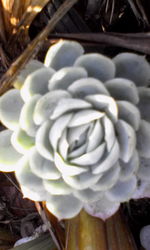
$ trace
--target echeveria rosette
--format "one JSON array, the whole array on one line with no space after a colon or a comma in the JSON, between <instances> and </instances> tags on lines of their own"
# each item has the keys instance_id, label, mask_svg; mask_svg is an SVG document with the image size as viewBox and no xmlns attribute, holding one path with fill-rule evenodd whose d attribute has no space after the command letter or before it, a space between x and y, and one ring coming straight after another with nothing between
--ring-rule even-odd
<instances>
[{"instance_id":1,"label":"echeveria rosette","mask_svg":"<svg viewBox=\"0 0 150 250\"><path fill-rule=\"evenodd\" d=\"M116 212L121 203L133 198L138 198L150 195L150 118L149 114L150 102L150 91L148 87L150 76L150 66L144 57L131 53L121 53L112 60L102 55L96 53L84 54L84 50L80 44L76 42L61 41L48 50L44 64L33 63L33 72L27 66L23 77L24 83L19 84L22 90L14 89L10 90L0 98L0 118L2 122L8 129L0 132L0 171L14 171L22 189L24 196L34 200L45 201L49 210L60 219L71 218L78 214L82 208L94 216L106 219Z\"/></svg>"}]
</instances>

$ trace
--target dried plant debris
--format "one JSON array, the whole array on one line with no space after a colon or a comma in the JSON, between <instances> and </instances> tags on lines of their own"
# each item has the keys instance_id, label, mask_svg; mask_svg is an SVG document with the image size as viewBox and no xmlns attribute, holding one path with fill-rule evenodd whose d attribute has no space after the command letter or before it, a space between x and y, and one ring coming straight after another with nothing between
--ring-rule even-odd
<instances>
[{"instance_id":1,"label":"dried plant debris","mask_svg":"<svg viewBox=\"0 0 150 250\"><path fill-rule=\"evenodd\" d=\"M86 19L92 22L93 22L93 18L98 21L101 26L101 29L104 31L110 29L115 23L120 22L120 19L123 19L127 12L129 14L131 11L137 20L137 25L141 25L144 29L144 27L149 27L149 22L145 7L143 2L141 1L133 0L135 1L125 0L118 1L114 0L97 0L91 1L93 0L88 0L86 5L85 8L86 9L85 13Z\"/></svg>"},{"instance_id":2,"label":"dried plant debris","mask_svg":"<svg viewBox=\"0 0 150 250\"><path fill-rule=\"evenodd\" d=\"M15 246L14 247L14 248L9 249L12 250L26 250L30 249L35 250L56 250L56 248L52 240L49 235L50 234L44 234L40 236L35 238L36 237L30 237L24 238L16 242Z\"/></svg>"},{"instance_id":3,"label":"dried plant debris","mask_svg":"<svg viewBox=\"0 0 150 250\"><path fill-rule=\"evenodd\" d=\"M48 2L48 0L40 1L37 0L19 1L14 0L13 2L12 0L6 1L2 0L0 5L1 17L1 23L3 23L2 30L4 31L2 34L2 38L6 39L5 40L10 38L14 33L17 33L20 26L25 30L28 29L31 23L34 18L42 9Z\"/></svg>"}]
</instances>

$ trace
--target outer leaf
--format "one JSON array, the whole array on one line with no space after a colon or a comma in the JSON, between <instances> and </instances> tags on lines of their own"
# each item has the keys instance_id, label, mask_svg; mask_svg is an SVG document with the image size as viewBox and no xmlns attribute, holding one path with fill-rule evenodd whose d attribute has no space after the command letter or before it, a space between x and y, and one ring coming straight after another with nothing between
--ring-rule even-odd
<instances>
[{"instance_id":1,"label":"outer leaf","mask_svg":"<svg viewBox=\"0 0 150 250\"><path fill-rule=\"evenodd\" d=\"M87 73L85 69L80 67L65 67L56 72L52 77L49 82L49 86L48 84L49 90L60 89L65 89L65 90L75 81L79 79L87 77Z\"/></svg>"},{"instance_id":2,"label":"outer leaf","mask_svg":"<svg viewBox=\"0 0 150 250\"><path fill-rule=\"evenodd\" d=\"M92 53L90 54L86 54L79 57L75 62L75 66L79 66L84 68L87 70L88 74L88 76L97 78L98 79L102 81L106 81L110 79L114 78L115 74L115 66L112 60L108 58L105 56L101 55L97 53Z\"/></svg>"},{"instance_id":3,"label":"outer leaf","mask_svg":"<svg viewBox=\"0 0 150 250\"><path fill-rule=\"evenodd\" d=\"M0 121L8 128L12 130L15 130L17 127L18 129L19 122L19 118L20 114L23 104L24 104L22 99L21 98L19 90L14 89L10 89L12 90L7 91L4 95L0 97Z\"/></svg>"},{"instance_id":4,"label":"outer leaf","mask_svg":"<svg viewBox=\"0 0 150 250\"><path fill-rule=\"evenodd\" d=\"M118 120L118 121L116 125L116 129L118 137L118 139L120 147L120 160L121 158L124 162L128 162L133 154L134 150L135 150L136 142L136 138L135 133L132 127L126 122L122 120Z\"/></svg>"},{"instance_id":5,"label":"outer leaf","mask_svg":"<svg viewBox=\"0 0 150 250\"><path fill-rule=\"evenodd\" d=\"M24 101L26 102L30 100L35 94L40 94L42 95L48 92L48 82L54 73L55 72L54 70L50 68L43 67L35 71L28 75L28 76L25 81L23 86L21 89L21 95Z\"/></svg>"},{"instance_id":6,"label":"outer leaf","mask_svg":"<svg viewBox=\"0 0 150 250\"><path fill-rule=\"evenodd\" d=\"M10 130L5 130L0 132L0 171L6 172L10 172L15 170L17 168L17 164L20 159L22 155L15 150L11 143L11 139L12 133Z\"/></svg>"},{"instance_id":7,"label":"outer leaf","mask_svg":"<svg viewBox=\"0 0 150 250\"><path fill-rule=\"evenodd\" d=\"M35 123L33 119L34 110L36 105L36 104L40 98L42 96L38 95L33 96L27 103L25 103L21 111L19 122L21 128L26 131L26 133L30 136L35 136L36 132L38 128L38 127Z\"/></svg>"},{"instance_id":8,"label":"outer leaf","mask_svg":"<svg viewBox=\"0 0 150 250\"><path fill-rule=\"evenodd\" d=\"M82 46L78 43L73 41L64 41L62 40L56 44L52 46L51 46L46 55L44 64L48 67L51 67L57 70L61 69L62 67L71 66L73 65L75 61L79 56L83 54L84 50Z\"/></svg>"},{"instance_id":9,"label":"outer leaf","mask_svg":"<svg viewBox=\"0 0 150 250\"><path fill-rule=\"evenodd\" d=\"M136 54L132 53L120 53L114 58L114 62L116 66L116 75L117 77L126 78L133 81L137 86L146 86L149 84L150 74L150 66L148 62L146 60L144 56L140 56Z\"/></svg>"},{"instance_id":10,"label":"outer leaf","mask_svg":"<svg viewBox=\"0 0 150 250\"><path fill-rule=\"evenodd\" d=\"M102 198L97 201L90 203L84 205L84 208L86 211L87 212L93 216L95 216L101 218L103 220L105 220L111 216L119 209L120 203L121 202L116 201L116 202L109 200L107 197L103 196Z\"/></svg>"},{"instance_id":11,"label":"outer leaf","mask_svg":"<svg viewBox=\"0 0 150 250\"><path fill-rule=\"evenodd\" d=\"M33 59L29 61L26 65L24 69L22 69L20 73L15 80L13 84L15 88L20 89L22 88L20 87L22 87L27 76L38 69L39 69L45 66L44 65L44 64L39 61L34 59L33 61Z\"/></svg>"},{"instance_id":12,"label":"outer leaf","mask_svg":"<svg viewBox=\"0 0 150 250\"><path fill-rule=\"evenodd\" d=\"M49 211L54 214L57 218L61 220L62 219L68 219L73 217L77 215L81 210L83 205L81 201L80 201L75 197L71 195L52 195L54 196L49 196L47 200L46 205Z\"/></svg>"},{"instance_id":13,"label":"outer leaf","mask_svg":"<svg viewBox=\"0 0 150 250\"><path fill-rule=\"evenodd\" d=\"M137 186L137 180L135 176L135 174L128 179L124 181L118 180L118 181L110 190L106 191L106 197L113 202L124 202L130 199L135 191Z\"/></svg>"},{"instance_id":14,"label":"outer leaf","mask_svg":"<svg viewBox=\"0 0 150 250\"><path fill-rule=\"evenodd\" d=\"M123 100L131 102L135 104L137 104L139 102L139 98L138 91L136 87L135 83L127 79L121 78L115 78L108 81L104 84L113 97L117 100Z\"/></svg>"},{"instance_id":15,"label":"outer leaf","mask_svg":"<svg viewBox=\"0 0 150 250\"><path fill-rule=\"evenodd\" d=\"M141 121L140 127L137 133L137 148L139 152L140 156L148 158L150 157L150 123L146 121L142 120Z\"/></svg>"},{"instance_id":16,"label":"outer leaf","mask_svg":"<svg viewBox=\"0 0 150 250\"><path fill-rule=\"evenodd\" d=\"M119 119L121 119L125 121L131 125L136 131L138 130L140 125L141 117L140 113L137 107L131 103L126 101L117 101L119 117Z\"/></svg>"},{"instance_id":17,"label":"outer leaf","mask_svg":"<svg viewBox=\"0 0 150 250\"><path fill-rule=\"evenodd\" d=\"M61 98L65 98L66 99L70 97L71 97L69 93L67 91L63 90L55 90L50 92L49 92L41 97L39 101L37 103L35 107L34 113L33 116L34 122L39 125L40 124L41 124L48 119L49 119L56 105Z\"/></svg>"},{"instance_id":18,"label":"outer leaf","mask_svg":"<svg viewBox=\"0 0 150 250\"><path fill-rule=\"evenodd\" d=\"M109 93L102 82L94 78L89 77L87 78L81 79L76 81L69 86L68 91L72 93L73 96L77 98L81 98L81 99L88 95L97 94L97 93L107 95L109 95Z\"/></svg>"},{"instance_id":19,"label":"outer leaf","mask_svg":"<svg viewBox=\"0 0 150 250\"><path fill-rule=\"evenodd\" d=\"M142 118L147 121L150 122L150 89L145 87L140 87L138 88L140 99L140 100L138 104L138 107L141 113Z\"/></svg>"}]
</instances>

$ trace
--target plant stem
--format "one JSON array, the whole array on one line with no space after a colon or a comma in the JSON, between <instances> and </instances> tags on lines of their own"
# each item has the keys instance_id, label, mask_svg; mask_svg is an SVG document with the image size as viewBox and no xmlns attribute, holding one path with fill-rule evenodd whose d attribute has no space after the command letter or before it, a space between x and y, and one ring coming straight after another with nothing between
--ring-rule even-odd
<instances>
[{"instance_id":1,"label":"plant stem","mask_svg":"<svg viewBox=\"0 0 150 250\"><path fill-rule=\"evenodd\" d=\"M116 214L111 217L105 222L98 218L91 216L82 210L79 215L72 219L66 221L66 246L65 250L111 250L137 250L136 246L133 239L131 232L130 232L120 210Z\"/></svg>"}]
</instances>

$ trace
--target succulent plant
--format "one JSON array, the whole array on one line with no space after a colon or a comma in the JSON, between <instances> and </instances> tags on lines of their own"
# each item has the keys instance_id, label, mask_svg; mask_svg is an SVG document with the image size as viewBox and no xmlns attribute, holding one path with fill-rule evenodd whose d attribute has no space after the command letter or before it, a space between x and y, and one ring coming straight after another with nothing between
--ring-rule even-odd
<instances>
[{"instance_id":1,"label":"succulent plant","mask_svg":"<svg viewBox=\"0 0 150 250\"><path fill-rule=\"evenodd\" d=\"M16 176L25 197L39 201L46 201L47 207L52 213L60 219L73 218L83 208L91 215L106 219L116 212L122 202L150 195L150 119L150 90L148 86L150 79L150 66L145 57L131 53L121 53L112 59L97 53L84 54L84 49L79 43L72 41L61 41L50 48L47 53L44 64L34 62L33 73L29 65L22 77L18 78L16 86L21 86L21 89L11 89L0 98L0 121L8 128L0 133L0 171L15 171ZM20 78L24 82L18 83Z\"/></svg>"},{"instance_id":2,"label":"succulent plant","mask_svg":"<svg viewBox=\"0 0 150 250\"><path fill-rule=\"evenodd\" d=\"M140 231L140 240L141 244L145 250L149 250L150 248L150 236L149 238L150 232L150 225L147 225L143 227L142 228Z\"/></svg>"}]
</instances>

